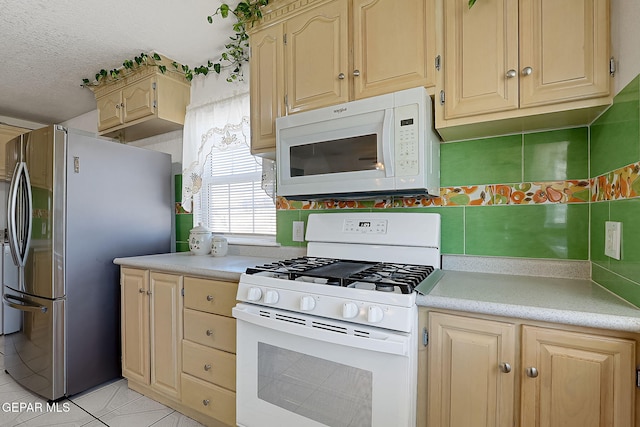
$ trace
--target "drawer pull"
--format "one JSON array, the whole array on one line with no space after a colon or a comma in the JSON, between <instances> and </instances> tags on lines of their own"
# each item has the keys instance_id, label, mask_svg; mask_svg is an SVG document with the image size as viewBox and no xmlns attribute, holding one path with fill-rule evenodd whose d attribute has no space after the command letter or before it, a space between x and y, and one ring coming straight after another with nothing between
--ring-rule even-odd
<instances>
[{"instance_id":1,"label":"drawer pull","mask_svg":"<svg viewBox=\"0 0 640 427\"><path fill-rule=\"evenodd\" d=\"M213 330L209 329L206 331L206 335L209 336L213 336L214 332Z\"/></svg>"},{"instance_id":2,"label":"drawer pull","mask_svg":"<svg viewBox=\"0 0 640 427\"><path fill-rule=\"evenodd\" d=\"M206 301L213 301L214 297L211 295L207 295L206 299L208 300Z\"/></svg>"},{"instance_id":3,"label":"drawer pull","mask_svg":"<svg viewBox=\"0 0 640 427\"><path fill-rule=\"evenodd\" d=\"M204 406L208 406L210 404L210 400L208 399L204 399L202 402Z\"/></svg>"},{"instance_id":4,"label":"drawer pull","mask_svg":"<svg viewBox=\"0 0 640 427\"><path fill-rule=\"evenodd\" d=\"M211 368L212 367L211 364L205 364L204 366L204 370L207 371L209 371Z\"/></svg>"},{"instance_id":5,"label":"drawer pull","mask_svg":"<svg viewBox=\"0 0 640 427\"><path fill-rule=\"evenodd\" d=\"M531 378L536 378L538 375L538 370L534 367L530 367L526 368L526 375Z\"/></svg>"}]
</instances>

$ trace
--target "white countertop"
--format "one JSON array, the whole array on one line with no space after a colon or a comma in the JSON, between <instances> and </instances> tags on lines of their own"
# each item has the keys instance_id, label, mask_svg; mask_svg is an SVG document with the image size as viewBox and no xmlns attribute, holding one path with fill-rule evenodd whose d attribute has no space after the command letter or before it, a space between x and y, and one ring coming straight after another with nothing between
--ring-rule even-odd
<instances>
[{"instance_id":1,"label":"white countertop","mask_svg":"<svg viewBox=\"0 0 640 427\"><path fill-rule=\"evenodd\" d=\"M427 295L418 295L417 302L420 306L517 318L623 331L640 332L640 310L592 281L581 279L552 278L483 273L451 271L443 271L443 275Z\"/></svg>"},{"instance_id":2,"label":"white countertop","mask_svg":"<svg viewBox=\"0 0 640 427\"><path fill-rule=\"evenodd\" d=\"M194 255L189 252L181 252L179 253L172 253L122 258L116 258L113 263L125 266L191 275L206 277L217 279L233 281L238 281L240 277L241 273L245 272L247 268L279 260L281 258L273 258L250 256L229 255L222 257L216 257L208 255Z\"/></svg>"},{"instance_id":3,"label":"white countertop","mask_svg":"<svg viewBox=\"0 0 640 427\"><path fill-rule=\"evenodd\" d=\"M622 331L640 332L640 310L590 280L525 276L444 270L440 270L441 277L434 273L426 280L433 279L427 295L418 294L417 301L418 305L426 307L550 322ZM230 255L223 257L199 256L186 252L123 258L116 258L113 263L125 266L213 278L222 280L237 281L247 268L284 259L277 250L272 250L273 258L260 256Z\"/></svg>"}]
</instances>

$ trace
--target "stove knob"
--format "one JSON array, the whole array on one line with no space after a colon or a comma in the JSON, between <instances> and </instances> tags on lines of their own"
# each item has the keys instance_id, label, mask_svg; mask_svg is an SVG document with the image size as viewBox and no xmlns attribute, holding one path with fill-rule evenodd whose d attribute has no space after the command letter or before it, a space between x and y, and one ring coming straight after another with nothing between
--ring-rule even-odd
<instances>
[{"instance_id":1,"label":"stove knob","mask_svg":"<svg viewBox=\"0 0 640 427\"><path fill-rule=\"evenodd\" d=\"M354 318L358 315L359 311L358 307L355 303L349 302L343 304L342 317L345 318L349 319Z\"/></svg>"},{"instance_id":2,"label":"stove knob","mask_svg":"<svg viewBox=\"0 0 640 427\"><path fill-rule=\"evenodd\" d=\"M260 288L255 287L251 287L248 291L247 296L247 300L250 301L258 301L260 300L262 296L262 292Z\"/></svg>"},{"instance_id":3,"label":"stove knob","mask_svg":"<svg viewBox=\"0 0 640 427\"><path fill-rule=\"evenodd\" d=\"M383 311L379 306L370 306L368 310L368 314L367 318L368 322L373 323L377 323L381 322L384 316Z\"/></svg>"},{"instance_id":4,"label":"stove knob","mask_svg":"<svg viewBox=\"0 0 640 427\"><path fill-rule=\"evenodd\" d=\"M277 303L279 299L279 295L277 291L273 290L267 290L265 294L264 301L265 303L269 304L273 304Z\"/></svg>"},{"instance_id":5,"label":"stove knob","mask_svg":"<svg viewBox=\"0 0 640 427\"><path fill-rule=\"evenodd\" d=\"M300 300L300 310L306 311L310 311L314 309L316 304L316 302L314 298L310 296L302 296Z\"/></svg>"}]
</instances>

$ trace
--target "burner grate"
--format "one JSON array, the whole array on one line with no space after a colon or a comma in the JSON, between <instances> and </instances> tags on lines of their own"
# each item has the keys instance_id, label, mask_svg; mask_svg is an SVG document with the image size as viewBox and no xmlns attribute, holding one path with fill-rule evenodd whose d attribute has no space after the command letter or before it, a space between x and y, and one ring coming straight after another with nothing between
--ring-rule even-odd
<instances>
[{"instance_id":1,"label":"burner grate","mask_svg":"<svg viewBox=\"0 0 640 427\"><path fill-rule=\"evenodd\" d=\"M271 273L279 278L304 282L318 283L344 287L356 287L360 284L373 284L368 289L389 292L398 292L406 294L412 293L415 287L421 283L435 269L431 266L396 263L382 263L314 257L301 257L293 259L275 262L246 269L246 274L260 274Z\"/></svg>"}]
</instances>

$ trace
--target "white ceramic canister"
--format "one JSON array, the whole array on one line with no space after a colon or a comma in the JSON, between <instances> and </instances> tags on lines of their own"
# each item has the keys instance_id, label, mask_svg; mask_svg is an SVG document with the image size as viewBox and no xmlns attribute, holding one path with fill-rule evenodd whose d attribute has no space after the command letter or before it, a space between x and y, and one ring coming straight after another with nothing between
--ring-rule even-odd
<instances>
[{"instance_id":1,"label":"white ceramic canister","mask_svg":"<svg viewBox=\"0 0 640 427\"><path fill-rule=\"evenodd\" d=\"M200 222L197 226L190 230L189 241L189 248L192 253L196 255L205 255L209 254L211 250L212 238L212 233L208 229L203 227Z\"/></svg>"},{"instance_id":2,"label":"white ceramic canister","mask_svg":"<svg viewBox=\"0 0 640 427\"><path fill-rule=\"evenodd\" d=\"M211 254L214 256L225 256L228 251L228 243L227 239L221 236L214 236L211 243Z\"/></svg>"}]
</instances>

